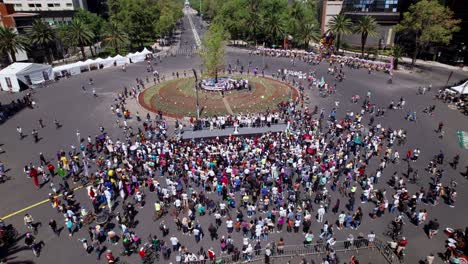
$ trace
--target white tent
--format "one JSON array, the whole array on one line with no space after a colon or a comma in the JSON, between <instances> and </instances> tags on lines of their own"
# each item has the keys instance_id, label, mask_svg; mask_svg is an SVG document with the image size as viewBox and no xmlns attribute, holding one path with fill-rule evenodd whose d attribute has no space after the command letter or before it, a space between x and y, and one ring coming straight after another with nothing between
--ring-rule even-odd
<instances>
[{"instance_id":1,"label":"white tent","mask_svg":"<svg viewBox=\"0 0 468 264\"><path fill-rule=\"evenodd\" d=\"M16 62L6 67L0 71L0 84L1 90L17 92L28 87L29 86L42 83L53 78L52 73L52 68L50 65L30 63L20 63Z\"/></svg>"},{"instance_id":2,"label":"white tent","mask_svg":"<svg viewBox=\"0 0 468 264\"><path fill-rule=\"evenodd\" d=\"M146 48L144 48L144 50L139 53L146 55L149 54L151 54L153 53Z\"/></svg>"},{"instance_id":3,"label":"white tent","mask_svg":"<svg viewBox=\"0 0 468 264\"><path fill-rule=\"evenodd\" d=\"M115 62L117 67L118 66L123 65L128 63L128 58L124 57L120 55L116 55L113 59Z\"/></svg>"},{"instance_id":4,"label":"white tent","mask_svg":"<svg viewBox=\"0 0 468 264\"><path fill-rule=\"evenodd\" d=\"M114 66L115 59L109 56L110 57L108 57L101 62L102 65L103 63L103 68L108 68Z\"/></svg>"},{"instance_id":5,"label":"white tent","mask_svg":"<svg viewBox=\"0 0 468 264\"><path fill-rule=\"evenodd\" d=\"M451 90L456 91L456 92L464 95L464 94L468 94L468 81L466 81L466 82L460 85L453 87L450 88Z\"/></svg>"},{"instance_id":6,"label":"white tent","mask_svg":"<svg viewBox=\"0 0 468 264\"><path fill-rule=\"evenodd\" d=\"M142 54L138 52L136 53L131 53L126 56L129 60L129 62L134 63L145 61L146 55L144 54Z\"/></svg>"}]
</instances>

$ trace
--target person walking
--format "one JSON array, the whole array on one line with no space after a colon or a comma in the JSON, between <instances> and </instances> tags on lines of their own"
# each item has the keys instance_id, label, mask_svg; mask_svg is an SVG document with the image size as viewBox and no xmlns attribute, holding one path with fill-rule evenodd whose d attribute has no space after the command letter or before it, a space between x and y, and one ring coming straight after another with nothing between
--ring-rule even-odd
<instances>
[{"instance_id":1,"label":"person walking","mask_svg":"<svg viewBox=\"0 0 468 264\"><path fill-rule=\"evenodd\" d=\"M42 152L40 153L39 154L40 164L43 165L47 165L47 162Z\"/></svg>"},{"instance_id":2,"label":"person walking","mask_svg":"<svg viewBox=\"0 0 468 264\"><path fill-rule=\"evenodd\" d=\"M24 133L23 135L22 128L19 126L18 125L16 129L18 134L19 134L20 138L21 141L24 137Z\"/></svg>"},{"instance_id":3,"label":"person walking","mask_svg":"<svg viewBox=\"0 0 468 264\"><path fill-rule=\"evenodd\" d=\"M62 126L61 125L57 119L54 119L54 123L56 127L56 129L58 129Z\"/></svg>"},{"instance_id":4,"label":"person walking","mask_svg":"<svg viewBox=\"0 0 468 264\"><path fill-rule=\"evenodd\" d=\"M74 225L71 219L70 218L66 218L65 221L66 226L69 232L69 235L70 237L73 236L74 231L73 226L74 228Z\"/></svg>"},{"instance_id":5,"label":"person walking","mask_svg":"<svg viewBox=\"0 0 468 264\"><path fill-rule=\"evenodd\" d=\"M35 225L33 217L29 214L25 214L24 219L24 223L30 231L31 229L36 236L37 232L37 226Z\"/></svg>"},{"instance_id":6,"label":"person walking","mask_svg":"<svg viewBox=\"0 0 468 264\"><path fill-rule=\"evenodd\" d=\"M38 173L37 169L33 167L32 166L29 172L29 176L32 178L33 178L34 185L38 188L39 188Z\"/></svg>"},{"instance_id":7,"label":"person walking","mask_svg":"<svg viewBox=\"0 0 468 264\"><path fill-rule=\"evenodd\" d=\"M325 213L325 209L324 209L323 205L320 205L320 207L317 211L317 221L320 222L318 223L323 222L323 217Z\"/></svg>"},{"instance_id":8,"label":"person walking","mask_svg":"<svg viewBox=\"0 0 468 264\"><path fill-rule=\"evenodd\" d=\"M43 124L43 120L41 119L40 119L38 121L41 128L44 128L46 126Z\"/></svg>"},{"instance_id":9,"label":"person walking","mask_svg":"<svg viewBox=\"0 0 468 264\"><path fill-rule=\"evenodd\" d=\"M34 138L35 143L37 143L39 141L38 132L36 129L33 129L32 132L32 134Z\"/></svg>"},{"instance_id":10,"label":"person walking","mask_svg":"<svg viewBox=\"0 0 468 264\"><path fill-rule=\"evenodd\" d=\"M55 220L53 219L52 218L49 222L49 225L51 229L56 236L59 236L59 232L60 233L58 229L57 228L57 224Z\"/></svg>"}]
</instances>

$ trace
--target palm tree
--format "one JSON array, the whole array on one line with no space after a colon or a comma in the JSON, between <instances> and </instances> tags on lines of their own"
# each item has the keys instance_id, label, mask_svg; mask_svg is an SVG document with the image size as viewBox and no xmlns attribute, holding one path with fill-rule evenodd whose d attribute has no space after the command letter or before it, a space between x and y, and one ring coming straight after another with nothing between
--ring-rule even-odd
<instances>
[{"instance_id":1,"label":"palm tree","mask_svg":"<svg viewBox=\"0 0 468 264\"><path fill-rule=\"evenodd\" d=\"M249 36L248 37L255 42L255 45L257 45L258 35L262 30L262 17L256 12L249 12L249 14L246 21L246 28Z\"/></svg>"},{"instance_id":2,"label":"palm tree","mask_svg":"<svg viewBox=\"0 0 468 264\"><path fill-rule=\"evenodd\" d=\"M405 51L404 50L401 46L397 45L395 45L392 50L392 53L391 53L394 58L394 69L397 70L398 68L399 61L403 56Z\"/></svg>"},{"instance_id":3,"label":"palm tree","mask_svg":"<svg viewBox=\"0 0 468 264\"><path fill-rule=\"evenodd\" d=\"M46 23L41 20L36 20L31 27L27 32L28 37L31 44L39 46L45 50L46 59L51 65L52 59L50 49L51 44L56 40L55 32L48 23Z\"/></svg>"},{"instance_id":4,"label":"palm tree","mask_svg":"<svg viewBox=\"0 0 468 264\"><path fill-rule=\"evenodd\" d=\"M113 21L112 21L107 24L104 34L103 43L104 45L108 45L114 48L114 51L118 54L120 50L120 47L124 46L128 41L128 37L126 33L123 30L121 26L117 22Z\"/></svg>"},{"instance_id":5,"label":"palm tree","mask_svg":"<svg viewBox=\"0 0 468 264\"><path fill-rule=\"evenodd\" d=\"M268 13L264 19L265 24L266 36L271 40L271 44L275 44L278 39L283 37L285 34L285 29L286 25L284 17L277 13Z\"/></svg>"},{"instance_id":6,"label":"palm tree","mask_svg":"<svg viewBox=\"0 0 468 264\"><path fill-rule=\"evenodd\" d=\"M321 37L320 30L317 24L312 22L307 22L309 23L302 24L300 27L299 36L297 37L304 42L305 49L308 49L310 40L318 41Z\"/></svg>"},{"instance_id":7,"label":"palm tree","mask_svg":"<svg viewBox=\"0 0 468 264\"><path fill-rule=\"evenodd\" d=\"M343 14L340 14L335 16L330 20L329 25L329 31L337 36L336 46L337 48L337 52L339 51L341 39L341 36L344 35L348 34L352 32L352 23L351 19L347 17Z\"/></svg>"},{"instance_id":8,"label":"palm tree","mask_svg":"<svg viewBox=\"0 0 468 264\"><path fill-rule=\"evenodd\" d=\"M83 60L86 60L85 47L92 44L94 38L94 34L82 21L77 19L73 19L71 24L69 26L69 35L71 43L75 45L79 46L82 54Z\"/></svg>"},{"instance_id":9,"label":"palm tree","mask_svg":"<svg viewBox=\"0 0 468 264\"><path fill-rule=\"evenodd\" d=\"M24 50L27 46L27 41L21 36L15 33L11 28L1 27L0 28L0 52L1 54L10 55L10 62L15 62L16 60L16 53L20 50Z\"/></svg>"},{"instance_id":10,"label":"palm tree","mask_svg":"<svg viewBox=\"0 0 468 264\"><path fill-rule=\"evenodd\" d=\"M378 34L377 29L378 26L376 21L373 17L369 16L365 16L360 19L359 19L355 25L354 30L355 33L361 34L361 54L363 58L364 56L364 51L368 36L375 36Z\"/></svg>"}]
</instances>

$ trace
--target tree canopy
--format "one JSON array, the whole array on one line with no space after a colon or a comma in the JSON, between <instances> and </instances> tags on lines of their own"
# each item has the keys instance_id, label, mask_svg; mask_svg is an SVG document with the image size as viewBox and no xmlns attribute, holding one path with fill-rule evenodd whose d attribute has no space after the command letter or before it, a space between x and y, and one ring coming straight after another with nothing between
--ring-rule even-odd
<instances>
[{"instance_id":1,"label":"tree canopy","mask_svg":"<svg viewBox=\"0 0 468 264\"><path fill-rule=\"evenodd\" d=\"M228 1L220 0L202 0L202 9L203 17L223 26L233 39L242 39L250 41L255 44L264 42L268 46L282 44L284 39L287 38L294 44L308 47L308 42L319 38L319 23L317 14L315 1L303 1L297 0L292 2L292 4L288 4L288 0L232 0ZM199 0L191 2L194 9L199 10Z\"/></svg>"},{"instance_id":2,"label":"tree canopy","mask_svg":"<svg viewBox=\"0 0 468 264\"><path fill-rule=\"evenodd\" d=\"M447 7L442 6L438 1L432 0L421 0L415 4L411 5L408 11L404 13L402 21L397 25L396 30L403 33L410 34L414 41L414 48L412 64L414 65L420 50L423 48L433 44L448 44L451 40L454 32L458 32L459 28L460 20L454 18L453 12Z\"/></svg>"},{"instance_id":3,"label":"tree canopy","mask_svg":"<svg viewBox=\"0 0 468 264\"><path fill-rule=\"evenodd\" d=\"M203 39L202 48L200 55L202 57L206 75L209 77L215 78L216 83L217 82L218 72L222 67L224 62L225 48L226 42L228 35L223 26L223 25L217 23L213 23L210 27Z\"/></svg>"},{"instance_id":4,"label":"tree canopy","mask_svg":"<svg viewBox=\"0 0 468 264\"><path fill-rule=\"evenodd\" d=\"M16 60L16 53L20 50L24 50L27 46L27 41L24 37L19 35L12 30L13 29L2 27L0 27L0 54L5 55L10 55L11 61L11 62L15 62Z\"/></svg>"}]
</instances>

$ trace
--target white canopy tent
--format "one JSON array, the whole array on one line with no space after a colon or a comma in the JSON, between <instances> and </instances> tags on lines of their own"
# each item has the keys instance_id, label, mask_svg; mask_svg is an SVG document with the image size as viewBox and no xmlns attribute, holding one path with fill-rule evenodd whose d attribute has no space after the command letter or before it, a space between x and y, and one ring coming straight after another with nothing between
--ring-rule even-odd
<instances>
[{"instance_id":1,"label":"white canopy tent","mask_svg":"<svg viewBox=\"0 0 468 264\"><path fill-rule=\"evenodd\" d=\"M20 63L16 62L6 67L0 71L0 82L1 90L8 91L17 92L30 86L42 83L49 80L53 78L52 73L52 68L50 65L31 63Z\"/></svg>"},{"instance_id":2,"label":"white canopy tent","mask_svg":"<svg viewBox=\"0 0 468 264\"><path fill-rule=\"evenodd\" d=\"M151 52L145 48L145 49L140 52L132 53L131 53L126 56L131 62L131 63L135 63L145 61L146 58L148 54L152 54L152 52Z\"/></svg>"},{"instance_id":3,"label":"white canopy tent","mask_svg":"<svg viewBox=\"0 0 468 264\"><path fill-rule=\"evenodd\" d=\"M110 56L108 57L101 62L103 64L103 68L108 68L114 66L114 64L115 60L111 57Z\"/></svg>"},{"instance_id":4,"label":"white canopy tent","mask_svg":"<svg viewBox=\"0 0 468 264\"><path fill-rule=\"evenodd\" d=\"M115 62L117 67L118 66L124 65L128 63L128 58L124 57L120 55L116 55L113 59Z\"/></svg>"},{"instance_id":5,"label":"white canopy tent","mask_svg":"<svg viewBox=\"0 0 468 264\"><path fill-rule=\"evenodd\" d=\"M464 82L463 84L453 87L449 88L452 90L463 95L468 94L468 81Z\"/></svg>"}]
</instances>

